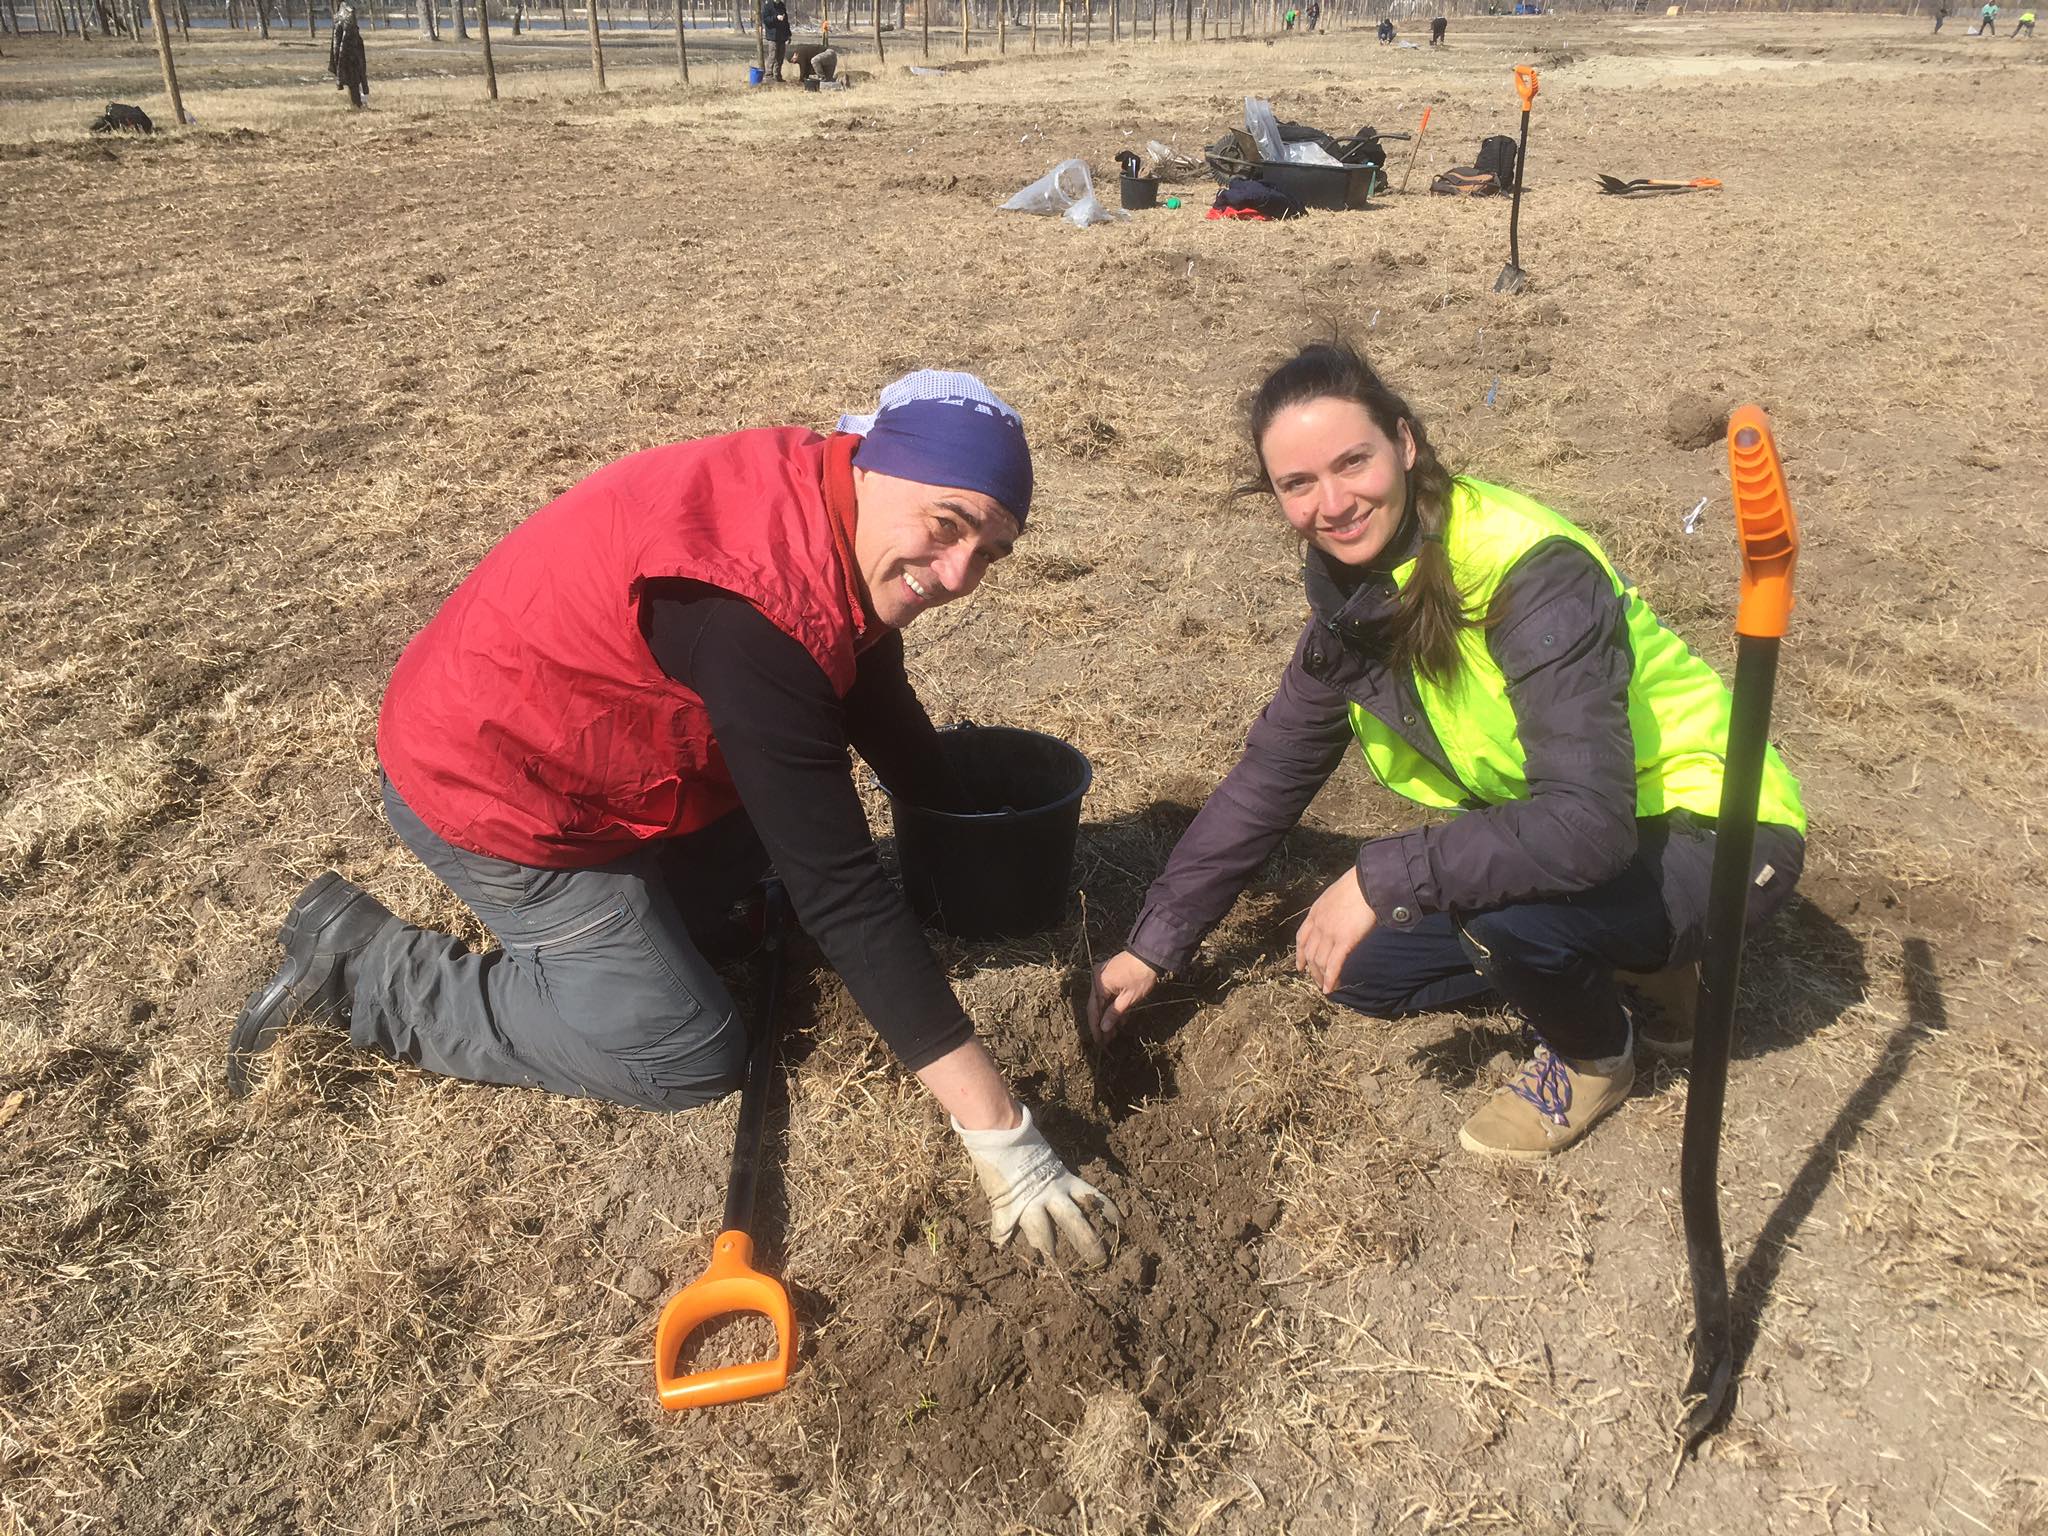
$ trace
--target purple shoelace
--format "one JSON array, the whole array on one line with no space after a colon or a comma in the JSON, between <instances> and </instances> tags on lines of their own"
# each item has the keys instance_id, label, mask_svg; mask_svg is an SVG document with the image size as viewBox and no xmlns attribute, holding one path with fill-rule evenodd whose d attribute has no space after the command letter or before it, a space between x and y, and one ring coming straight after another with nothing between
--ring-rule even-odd
<instances>
[{"instance_id":1,"label":"purple shoelace","mask_svg":"<svg viewBox=\"0 0 2048 1536\"><path fill-rule=\"evenodd\" d=\"M1572 1090L1569 1074L1563 1062L1546 1047L1538 1045L1531 1060L1509 1087L1510 1091L1529 1102L1546 1118L1558 1126L1567 1126Z\"/></svg>"}]
</instances>

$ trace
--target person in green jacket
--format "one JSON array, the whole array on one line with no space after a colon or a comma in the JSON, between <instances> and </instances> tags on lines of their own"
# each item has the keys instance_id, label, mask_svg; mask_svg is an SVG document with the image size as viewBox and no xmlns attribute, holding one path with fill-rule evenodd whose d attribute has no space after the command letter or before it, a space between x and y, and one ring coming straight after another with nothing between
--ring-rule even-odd
<instances>
[{"instance_id":1,"label":"person in green jacket","mask_svg":"<svg viewBox=\"0 0 2048 1536\"><path fill-rule=\"evenodd\" d=\"M1405 831L1360 842L1354 862L1314 901L1296 935L1295 964L1331 999L1382 1018L1503 1000L1535 1036L1528 1062L1462 1126L1460 1144L1477 1155L1536 1160L1564 1149L1629 1094L1638 1047L1678 1058L1689 1053L1730 715L1730 694L1717 675L1660 621L1591 535L1524 493L1449 472L1415 413L1351 346L1324 342L1304 348L1265 377L1249 402L1250 474L1239 493L1270 502L1302 541L1310 620L1238 763L1212 794L1150 888L1125 948L1097 970L1088 1017L1097 1040L1108 1041L1162 977L1186 971L1201 943L1342 762L1355 753L1385 788L1434 814ZM1797 782L1773 751L1764 773L1748 911L1753 923L1782 907L1803 868L1806 822Z\"/></svg>"}]
</instances>

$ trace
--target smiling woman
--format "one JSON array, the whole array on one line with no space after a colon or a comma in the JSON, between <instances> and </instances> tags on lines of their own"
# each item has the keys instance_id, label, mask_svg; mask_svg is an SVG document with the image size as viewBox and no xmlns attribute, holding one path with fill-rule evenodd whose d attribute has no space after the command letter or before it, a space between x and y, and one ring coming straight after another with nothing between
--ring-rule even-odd
<instances>
[{"instance_id":1,"label":"smiling woman","mask_svg":"<svg viewBox=\"0 0 2048 1536\"><path fill-rule=\"evenodd\" d=\"M1354 744L1387 789L1453 818L1362 844L1354 867L1318 897L1297 934L1296 962L1326 994L1361 1011L1391 1017L1497 994L1522 1014L1537 1042L1530 1062L1461 1128L1460 1144L1479 1155L1536 1160L1566 1148L1629 1094L1636 1044L1673 1056L1686 1054L1729 725L1729 697L1718 677L1660 622L1588 535L1555 512L1509 489L1444 471L1415 412L1348 344L1309 345L1268 374L1250 399L1247 426L1257 473L1238 494L1272 499L1304 542L1304 581L1313 614L1275 697L1251 732L1243 758L1210 798L1151 888L1127 947L1097 972L1090 1023L1106 1039L1163 975L1181 969ZM1803 864L1805 819L1796 782L1773 753L1767 766L1749 915L1759 921L1785 902ZM1655 1032L1639 1031L1618 990L1621 973L1660 1011Z\"/></svg>"}]
</instances>

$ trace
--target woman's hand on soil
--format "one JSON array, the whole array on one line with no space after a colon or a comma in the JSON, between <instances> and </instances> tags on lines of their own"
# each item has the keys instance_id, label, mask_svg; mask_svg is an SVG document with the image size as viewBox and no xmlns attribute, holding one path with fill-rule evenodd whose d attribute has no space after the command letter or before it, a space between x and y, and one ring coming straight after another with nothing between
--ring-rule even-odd
<instances>
[{"instance_id":1,"label":"woman's hand on soil","mask_svg":"<svg viewBox=\"0 0 2048 1536\"><path fill-rule=\"evenodd\" d=\"M1159 972L1129 951L1123 951L1098 967L1092 982L1088 1016L1091 1035L1098 1045L1105 1044L1117 1033L1127 1012L1144 1000L1158 982Z\"/></svg>"},{"instance_id":2,"label":"woman's hand on soil","mask_svg":"<svg viewBox=\"0 0 2048 1536\"><path fill-rule=\"evenodd\" d=\"M1346 960L1375 927L1378 917L1364 896L1355 867L1333 883L1315 900L1297 934L1297 969L1306 972L1326 996L1337 987Z\"/></svg>"},{"instance_id":3,"label":"woman's hand on soil","mask_svg":"<svg viewBox=\"0 0 2048 1536\"><path fill-rule=\"evenodd\" d=\"M1096 1223L1120 1224L1120 1212L1112 1201L1067 1168L1038 1130L1028 1108L1021 1108L1021 1124L1008 1130L970 1131L953 1122L991 1204L991 1238L1000 1248L1020 1226L1029 1244L1046 1259L1056 1258L1056 1232L1087 1268L1106 1264L1108 1255ZM1094 1219L1080 1202L1093 1202Z\"/></svg>"}]
</instances>

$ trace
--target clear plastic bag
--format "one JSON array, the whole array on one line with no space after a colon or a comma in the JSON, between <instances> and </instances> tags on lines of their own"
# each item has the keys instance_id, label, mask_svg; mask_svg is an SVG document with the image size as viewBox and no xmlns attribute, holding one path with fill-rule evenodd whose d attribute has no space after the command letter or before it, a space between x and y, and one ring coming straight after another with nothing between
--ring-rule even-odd
<instances>
[{"instance_id":1,"label":"clear plastic bag","mask_svg":"<svg viewBox=\"0 0 2048 1536\"><path fill-rule=\"evenodd\" d=\"M1105 204L1095 195L1089 170L1084 160L1073 158L1061 162L1045 175L1022 189L1001 206L1004 210L1061 215L1078 227L1086 227L1095 223L1128 220L1129 214Z\"/></svg>"},{"instance_id":2,"label":"clear plastic bag","mask_svg":"<svg viewBox=\"0 0 2048 1536\"><path fill-rule=\"evenodd\" d=\"M1163 182L1185 182L1206 179L1206 164L1200 156L1185 154L1156 139L1148 141L1145 149L1151 165L1151 175Z\"/></svg>"},{"instance_id":3,"label":"clear plastic bag","mask_svg":"<svg viewBox=\"0 0 2048 1536\"><path fill-rule=\"evenodd\" d=\"M1311 141L1300 141L1285 144L1285 162L1289 164L1340 167L1345 163L1324 149L1321 145Z\"/></svg>"},{"instance_id":4,"label":"clear plastic bag","mask_svg":"<svg viewBox=\"0 0 2048 1536\"><path fill-rule=\"evenodd\" d=\"M1245 127L1258 145L1261 158L1269 162L1287 163L1286 148L1277 119L1269 102L1259 98L1247 97L1244 104Z\"/></svg>"}]
</instances>

